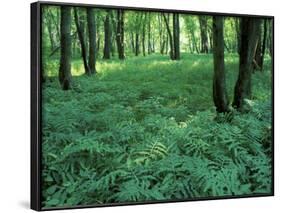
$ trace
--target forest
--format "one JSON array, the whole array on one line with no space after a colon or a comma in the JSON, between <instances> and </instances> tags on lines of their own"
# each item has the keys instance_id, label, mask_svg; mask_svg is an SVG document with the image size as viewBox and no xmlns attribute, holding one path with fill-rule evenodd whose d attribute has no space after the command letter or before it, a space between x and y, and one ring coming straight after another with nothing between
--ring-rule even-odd
<instances>
[{"instance_id":1,"label":"forest","mask_svg":"<svg viewBox=\"0 0 281 213\"><path fill-rule=\"evenodd\" d=\"M205 198L262 195L270 195L272 191L272 120L273 32L272 19L268 17L214 15L120 9L43 5L42 9L41 34L42 123L42 195L44 208L154 201L187 200Z\"/></svg>"}]
</instances>

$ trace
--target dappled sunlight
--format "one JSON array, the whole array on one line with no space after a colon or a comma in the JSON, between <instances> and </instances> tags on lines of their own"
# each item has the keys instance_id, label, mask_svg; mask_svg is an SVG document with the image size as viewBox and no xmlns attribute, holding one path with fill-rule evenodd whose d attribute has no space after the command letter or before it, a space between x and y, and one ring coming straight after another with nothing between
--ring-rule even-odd
<instances>
[{"instance_id":1,"label":"dappled sunlight","mask_svg":"<svg viewBox=\"0 0 281 213\"><path fill-rule=\"evenodd\" d=\"M85 70L83 64L84 63L80 63L74 62L76 63L72 63L73 65L71 68L71 72L72 76L79 76L85 74Z\"/></svg>"},{"instance_id":2,"label":"dappled sunlight","mask_svg":"<svg viewBox=\"0 0 281 213\"><path fill-rule=\"evenodd\" d=\"M111 8L102 8L59 5L53 8L43 3L38 3L41 12L40 39L40 52L42 68L42 91L41 147L40 166L42 164L40 194L43 208L56 207L75 207L81 205L106 205L111 204L207 198L226 196L270 195L272 188L272 74L272 25L269 17L265 19L242 16L218 16L211 14L194 14L160 11L156 12ZM257 59L262 70L251 73L253 58ZM244 59L246 66L239 69L239 61Z\"/></svg>"}]
</instances>

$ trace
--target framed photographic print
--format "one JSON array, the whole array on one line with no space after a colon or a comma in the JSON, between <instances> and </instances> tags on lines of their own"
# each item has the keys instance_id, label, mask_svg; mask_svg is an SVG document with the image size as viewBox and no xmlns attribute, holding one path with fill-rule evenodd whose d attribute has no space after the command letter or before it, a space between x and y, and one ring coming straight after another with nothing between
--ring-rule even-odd
<instances>
[{"instance_id":1,"label":"framed photographic print","mask_svg":"<svg viewBox=\"0 0 281 213\"><path fill-rule=\"evenodd\" d=\"M235 14L171 10L166 9L137 8L113 6L47 2L36 2L31 4L31 208L38 211L43 210L187 201L266 196L274 196L274 145L273 122L274 112L274 17L261 15Z\"/></svg>"}]
</instances>

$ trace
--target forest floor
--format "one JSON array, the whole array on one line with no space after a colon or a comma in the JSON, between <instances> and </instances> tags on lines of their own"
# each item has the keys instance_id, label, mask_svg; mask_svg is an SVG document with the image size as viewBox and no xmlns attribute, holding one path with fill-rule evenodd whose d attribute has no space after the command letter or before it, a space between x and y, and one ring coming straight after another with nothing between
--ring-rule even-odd
<instances>
[{"instance_id":1,"label":"forest floor","mask_svg":"<svg viewBox=\"0 0 281 213\"><path fill-rule=\"evenodd\" d=\"M271 193L271 82L270 59L266 58L264 72L257 71L252 75L253 99L248 103L252 108L246 113L235 112L234 114L216 117L212 96L212 82L213 72L212 55L197 55L183 54L181 61L170 61L167 56L157 55L130 57L123 61L117 60L99 60L97 64L97 75L91 77L83 75L83 66L80 60L74 61L72 65L74 88L68 91L61 91L57 78L58 63L48 64L48 78L43 87L43 175L44 181L43 189L44 207L73 205L156 200L187 199L198 197ZM233 98L233 89L238 76L238 55L227 54L225 59L226 63L226 83L230 102Z\"/></svg>"}]
</instances>

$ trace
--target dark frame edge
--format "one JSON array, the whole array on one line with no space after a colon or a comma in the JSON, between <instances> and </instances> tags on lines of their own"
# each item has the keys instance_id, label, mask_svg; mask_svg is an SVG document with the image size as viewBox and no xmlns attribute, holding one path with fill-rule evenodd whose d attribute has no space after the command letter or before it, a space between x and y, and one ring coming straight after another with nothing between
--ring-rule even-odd
<instances>
[{"instance_id":1,"label":"dark frame edge","mask_svg":"<svg viewBox=\"0 0 281 213\"><path fill-rule=\"evenodd\" d=\"M30 40L31 46L31 69L30 73L31 83L31 119L31 157L30 159L31 169L30 198L31 196L30 208L37 211L41 211L41 189L40 185L41 181L41 157L40 134L40 107L40 70L40 38L41 34L40 25L41 20L40 15L40 2L35 2L30 4L31 16L31 42Z\"/></svg>"},{"instance_id":2,"label":"dark frame edge","mask_svg":"<svg viewBox=\"0 0 281 213\"><path fill-rule=\"evenodd\" d=\"M266 18L268 18L269 19L275 17L271 15L262 15L238 13L228 12L230 13L224 12L203 11L197 10L190 10L174 9L156 8L150 7L130 6L118 6L117 7L118 3L113 5L105 4L98 4L82 3L71 1L67 2L51 1L44 1L38 0L38 4L39 3L43 5L56 6L61 6L82 7L92 7L102 9L119 9L137 11L157 12L170 13L188 14L191 15L198 15L215 16L213 15L220 16L243 17Z\"/></svg>"}]
</instances>

